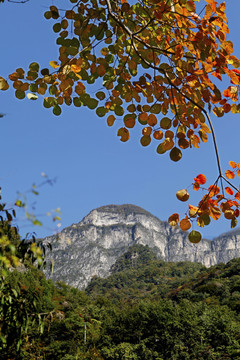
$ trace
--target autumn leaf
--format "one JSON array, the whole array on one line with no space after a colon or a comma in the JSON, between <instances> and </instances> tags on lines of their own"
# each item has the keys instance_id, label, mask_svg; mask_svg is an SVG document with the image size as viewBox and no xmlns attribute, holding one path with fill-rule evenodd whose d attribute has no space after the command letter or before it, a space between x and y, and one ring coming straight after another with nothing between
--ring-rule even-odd
<instances>
[{"instance_id":1,"label":"autumn leaf","mask_svg":"<svg viewBox=\"0 0 240 360\"><path fill-rule=\"evenodd\" d=\"M130 136L129 131L125 128L120 128L117 133L117 135L121 137L120 140L123 142L125 142L129 140Z\"/></svg>"},{"instance_id":2,"label":"autumn leaf","mask_svg":"<svg viewBox=\"0 0 240 360\"><path fill-rule=\"evenodd\" d=\"M237 192L235 195L236 200L240 201L240 192Z\"/></svg>"},{"instance_id":3,"label":"autumn leaf","mask_svg":"<svg viewBox=\"0 0 240 360\"><path fill-rule=\"evenodd\" d=\"M190 229L191 227L191 223L188 218L187 215L185 218L180 221L180 226L181 230L186 231Z\"/></svg>"},{"instance_id":4,"label":"autumn leaf","mask_svg":"<svg viewBox=\"0 0 240 360\"><path fill-rule=\"evenodd\" d=\"M226 209L225 213L224 211L224 216L225 218L230 220L234 218L235 217L235 213L233 209Z\"/></svg>"},{"instance_id":5,"label":"autumn leaf","mask_svg":"<svg viewBox=\"0 0 240 360\"><path fill-rule=\"evenodd\" d=\"M210 185L208 189L209 195L209 197L212 197L218 194L219 194L220 190L220 188L216 185Z\"/></svg>"},{"instance_id":6,"label":"autumn leaf","mask_svg":"<svg viewBox=\"0 0 240 360\"><path fill-rule=\"evenodd\" d=\"M227 175L225 176L229 179L234 179L235 177L235 175L232 171L228 170L227 170L225 175Z\"/></svg>"},{"instance_id":7,"label":"autumn leaf","mask_svg":"<svg viewBox=\"0 0 240 360\"><path fill-rule=\"evenodd\" d=\"M55 69L59 67L59 63L58 65L57 61L50 61L49 63L51 67L53 67Z\"/></svg>"},{"instance_id":8,"label":"autumn leaf","mask_svg":"<svg viewBox=\"0 0 240 360\"><path fill-rule=\"evenodd\" d=\"M234 192L233 191L230 187L225 187L225 192L229 195L233 195Z\"/></svg>"},{"instance_id":9,"label":"autumn leaf","mask_svg":"<svg viewBox=\"0 0 240 360\"><path fill-rule=\"evenodd\" d=\"M189 204L189 216L192 218L196 217L199 210L199 208Z\"/></svg>"},{"instance_id":10,"label":"autumn leaf","mask_svg":"<svg viewBox=\"0 0 240 360\"><path fill-rule=\"evenodd\" d=\"M173 214L169 217L168 222L170 226L174 226L178 225L179 221L179 214L175 213Z\"/></svg>"},{"instance_id":11,"label":"autumn leaf","mask_svg":"<svg viewBox=\"0 0 240 360\"><path fill-rule=\"evenodd\" d=\"M196 182L201 185L205 184L207 180L205 175L201 174L199 174L195 179L194 177L195 182Z\"/></svg>"},{"instance_id":12,"label":"autumn leaf","mask_svg":"<svg viewBox=\"0 0 240 360\"><path fill-rule=\"evenodd\" d=\"M220 218L221 214L221 210L216 206L214 206L210 205L209 209L210 213L209 214L213 219L214 220L218 220Z\"/></svg>"},{"instance_id":13,"label":"autumn leaf","mask_svg":"<svg viewBox=\"0 0 240 360\"><path fill-rule=\"evenodd\" d=\"M234 169L237 167L237 163L233 161L229 161L229 165Z\"/></svg>"},{"instance_id":14,"label":"autumn leaf","mask_svg":"<svg viewBox=\"0 0 240 360\"><path fill-rule=\"evenodd\" d=\"M178 191L177 190L176 196L178 199L179 200L184 202L188 200L189 198L189 194L187 190L186 189L182 189Z\"/></svg>"},{"instance_id":15,"label":"autumn leaf","mask_svg":"<svg viewBox=\"0 0 240 360\"><path fill-rule=\"evenodd\" d=\"M112 126L114 124L115 120L116 119L114 115L109 115L107 119L107 122L108 126Z\"/></svg>"}]
</instances>

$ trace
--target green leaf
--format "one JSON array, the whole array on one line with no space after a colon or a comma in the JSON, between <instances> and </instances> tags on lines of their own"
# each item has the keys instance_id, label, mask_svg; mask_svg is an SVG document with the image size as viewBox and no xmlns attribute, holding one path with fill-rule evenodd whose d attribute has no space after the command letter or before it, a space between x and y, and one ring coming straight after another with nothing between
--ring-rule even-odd
<instances>
[{"instance_id":1,"label":"green leaf","mask_svg":"<svg viewBox=\"0 0 240 360\"><path fill-rule=\"evenodd\" d=\"M104 115L106 114L108 110L104 107L98 107L96 110L96 114L100 117L106 116Z\"/></svg>"},{"instance_id":2,"label":"green leaf","mask_svg":"<svg viewBox=\"0 0 240 360\"><path fill-rule=\"evenodd\" d=\"M55 105L53 108L53 114L57 116L59 116L60 115L62 111L60 106L59 105Z\"/></svg>"},{"instance_id":3,"label":"green leaf","mask_svg":"<svg viewBox=\"0 0 240 360\"><path fill-rule=\"evenodd\" d=\"M170 128L171 128L172 123L171 119L167 118L169 117L165 117L161 119L160 124L161 128L166 130Z\"/></svg>"},{"instance_id":4,"label":"green leaf","mask_svg":"<svg viewBox=\"0 0 240 360\"><path fill-rule=\"evenodd\" d=\"M202 236L200 232L193 230L189 233L188 238L190 242L195 244L200 242L202 238Z\"/></svg>"},{"instance_id":5,"label":"green leaf","mask_svg":"<svg viewBox=\"0 0 240 360\"><path fill-rule=\"evenodd\" d=\"M55 23L53 26L53 30L56 34L57 33L61 31L61 24L59 23Z\"/></svg>"},{"instance_id":6,"label":"green leaf","mask_svg":"<svg viewBox=\"0 0 240 360\"><path fill-rule=\"evenodd\" d=\"M122 116L124 114L124 110L123 107L119 106L121 105L116 105L116 107L114 109L115 114L118 116Z\"/></svg>"},{"instance_id":7,"label":"green leaf","mask_svg":"<svg viewBox=\"0 0 240 360\"><path fill-rule=\"evenodd\" d=\"M150 112L154 114L159 114L161 111L161 105L159 104L155 104L151 107Z\"/></svg>"},{"instance_id":8,"label":"green leaf","mask_svg":"<svg viewBox=\"0 0 240 360\"><path fill-rule=\"evenodd\" d=\"M39 64L35 62L34 62L29 65L29 69L34 72L38 72L39 70Z\"/></svg>"},{"instance_id":9,"label":"green leaf","mask_svg":"<svg viewBox=\"0 0 240 360\"><path fill-rule=\"evenodd\" d=\"M231 228L233 228L237 226L237 220L235 216L231 221Z\"/></svg>"},{"instance_id":10,"label":"green leaf","mask_svg":"<svg viewBox=\"0 0 240 360\"><path fill-rule=\"evenodd\" d=\"M158 154L163 154L167 151L165 150L163 150L162 145L163 144L159 144L156 150Z\"/></svg>"},{"instance_id":11,"label":"green leaf","mask_svg":"<svg viewBox=\"0 0 240 360\"><path fill-rule=\"evenodd\" d=\"M22 204L21 200L17 200L15 203L16 206L21 207L23 206L23 202Z\"/></svg>"},{"instance_id":12,"label":"green leaf","mask_svg":"<svg viewBox=\"0 0 240 360\"><path fill-rule=\"evenodd\" d=\"M38 85L34 83L30 84L30 91L33 92L37 92L38 88Z\"/></svg>"},{"instance_id":13,"label":"green leaf","mask_svg":"<svg viewBox=\"0 0 240 360\"><path fill-rule=\"evenodd\" d=\"M173 147L170 152L170 159L175 162L179 161L182 157L182 151L176 147Z\"/></svg>"},{"instance_id":14,"label":"green leaf","mask_svg":"<svg viewBox=\"0 0 240 360\"><path fill-rule=\"evenodd\" d=\"M98 101L96 99L92 98L88 101L87 105L89 109L95 109L98 105Z\"/></svg>"},{"instance_id":15,"label":"green leaf","mask_svg":"<svg viewBox=\"0 0 240 360\"><path fill-rule=\"evenodd\" d=\"M20 90L16 90L15 92L15 96L19 99L24 99L25 97L25 92Z\"/></svg>"},{"instance_id":16,"label":"green leaf","mask_svg":"<svg viewBox=\"0 0 240 360\"><path fill-rule=\"evenodd\" d=\"M73 103L75 107L81 107L82 103L80 98L78 97L74 97L73 99Z\"/></svg>"},{"instance_id":17,"label":"green leaf","mask_svg":"<svg viewBox=\"0 0 240 360\"><path fill-rule=\"evenodd\" d=\"M45 68L41 70L41 74L44 75L42 76L49 75L49 69L47 68Z\"/></svg>"},{"instance_id":18,"label":"green leaf","mask_svg":"<svg viewBox=\"0 0 240 360\"><path fill-rule=\"evenodd\" d=\"M207 214L203 214L202 213L201 218L206 226L209 225L209 224L211 220L209 215Z\"/></svg>"},{"instance_id":19,"label":"green leaf","mask_svg":"<svg viewBox=\"0 0 240 360\"><path fill-rule=\"evenodd\" d=\"M32 225L38 226L42 226L42 224L39 220L35 219L32 223L34 224Z\"/></svg>"},{"instance_id":20,"label":"green leaf","mask_svg":"<svg viewBox=\"0 0 240 360\"><path fill-rule=\"evenodd\" d=\"M101 100L105 99L105 95L106 96L104 92L102 91L100 91L96 93L96 97L100 100Z\"/></svg>"},{"instance_id":21,"label":"green leaf","mask_svg":"<svg viewBox=\"0 0 240 360\"><path fill-rule=\"evenodd\" d=\"M44 17L47 19L51 19L52 15L51 11L47 11L44 13Z\"/></svg>"}]
</instances>

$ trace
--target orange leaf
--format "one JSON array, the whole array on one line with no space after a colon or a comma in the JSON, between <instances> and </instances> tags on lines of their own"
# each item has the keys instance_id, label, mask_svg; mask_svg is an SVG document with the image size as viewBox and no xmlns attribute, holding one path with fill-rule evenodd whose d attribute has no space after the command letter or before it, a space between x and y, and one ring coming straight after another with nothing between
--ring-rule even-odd
<instances>
[{"instance_id":1,"label":"orange leaf","mask_svg":"<svg viewBox=\"0 0 240 360\"><path fill-rule=\"evenodd\" d=\"M226 187L225 190L226 193L230 195L233 195L233 191L230 187Z\"/></svg>"},{"instance_id":2,"label":"orange leaf","mask_svg":"<svg viewBox=\"0 0 240 360\"><path fill-rule=\"evenodd\" d=\"M157 119L155 115L154 114L150 114L147 121L150 126L155 126L157 123Z\"/></svg>"},{"instance_id":3,"label":"orange leaf","mask_svg":"<svg viewBox=\"0 0 240 360\"><path fill-rule=\"evenodd\" d=\"M194 177L195 182L196 182L201 185L205 184L207 180L205 175L201 174L199 174L195 179Z\"/></svg>"},{"instance_id":4,"label":"orange leaf","mask_svg":"<svg viewBox=\"0 0 240 360\"><path fill-rule=\"evenodd\" d=\"M193 189L196 191L198 191L200 187L200 184L196 182L193 184Z\"/></svg>"},{"instance_id":5,"label":"orange leaf","mask_svg":"<svg viewBox=\"0 0 240 360\"><path fill-rule=\"evenodd\" d=\"M235 194L235 198L239 201L240 201L240 192L238 192Z\"/></svg>"},{"instance_id":6,"label":"orange leaf","mask_svg":"<svg viewBox=\"0 0 240 360\"><path fill-rule=\"evenodd\" d=\"M236 162L233 161L229 161L229 164L234 170L237 166Z\"/></svg>"},{"instance_id":7,"label":"orange leaf","mask_svg":"<svg viewBox=\"0 0 240 360\"><path fill-rule=\"evenodd\" d=\"M146 121L147 123L148 118L148 114L146 113L140 113L139 116L139 120L143 121L144 123Z\"/></svg>"},{"instance_id":8,"label":"orange leaf","mask_svg":"<svg viewBox=\"0 0 240 360\"><path fill-rule=\"evenodd\" d=\"M186 231L190 229L191 227L191 223L188 218L187 215L185 218L180 221L180 226L181 230Z\"/></svg>"},{"instance_id":9,"label":"orange leaf","mask_svg":"<svg viewBox=\"0 0 240 360\"><path fill-rule=\"evenodd\" d=\"M115 120L116 119L114 115L109 115L107 119L107 122L108 126L112 126L114 124Z\"/></svg>"},{"instance_id":10,"label":"orange leaf","mask_svg":"<svg viewBox=\"0 0 240 360\"><path fill-rule=\"evenodd\" d=\"M130 136L129 131L125 128L120 128L117 133L117 135L121 137L120 140L123 142L125 142L129 140Z\"/></svg>"},{"instance_id":11,"label":"orange leaf","mask_svg":"<svg viewBox=\"0 0 240 360\"><path fill-rule=\"evenodd\" d=\"M133 128L135 125L135 119L133 118L128 118L130 117L124 119L124 123L127 128Z\"/></svg>"},{"instance_id":12,"label":"orange leaf","mask_svg":"<svg viewBox=\"0 0 240 360\"><path fill-rule=\"evenodd\" d=\"M179 214L177 213L172 214L169 218L168 221L168 222L170 226L176 226L178 224L179 220Z\"/></svg>"},{"instance_id":13,"label":"orange leaf","mask_svg":"<svg viewBox=\"0 0 240 360\"><path fill-rule=\"evenodd\" d=\"M208 188L209 194L209 196L212 197L216 195L220 192L220 188L216 185L212 185Z\"/></svg>"},{"instance_id":14,"label":"orange leaf","mask_svg":"<svg viewBox=\"0 0 240 360\"><path fill-rule=\"evenodd\" d=\"M223 91L223 96L226 97L231 97L231 94L230 89L227 89Z\"/></svg>"},{"instance_id":15,"label":"orange leaf","mask_svg":"<svg viewBox=\"0 0 240 360\"><path fill-rule=\"evenodd\" d=\"M229 179L234 179L235 177L235 175L232 171L228 170L226 172L226 177Z\"/></svg>"},{"instance_id":16,"label":"orange leaf","mask_svg":"<svg viewBox=\"0 0 240 360\"><path fill-rule=\"evenodd\" d=\"M220 218L221 214L221 212L219 208L215 206L210 206L210 212L209 214L214 220L218 220Z\"/></svg>"},{"instance_id":17,"label":"orange leaf","mask_svg":"<svg viewBox=\"0 0 240 360\"><path fill-rule=\"evenodd\" d=\"M151 135L152 131L152 128L150 127L144 127L142 130L142 134L145 135L149 135L147 136Z\"/></svg>"},{"instance_id":18,"label":"orange leaf","mask_svg":"<svg viewBox=\"0 0 240 360\"><path fill-rule=\"evenodd\" d=\"M163 132L160 130L158 130L153 133L153 137L157 140L161 140L163 137Z\"/></svg>"}]
</instances>

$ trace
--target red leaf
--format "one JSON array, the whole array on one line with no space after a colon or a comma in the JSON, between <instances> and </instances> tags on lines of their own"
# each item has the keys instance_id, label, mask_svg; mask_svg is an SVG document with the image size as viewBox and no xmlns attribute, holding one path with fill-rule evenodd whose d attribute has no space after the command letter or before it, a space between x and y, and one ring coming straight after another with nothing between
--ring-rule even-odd
<instances>
[{"instance_id":1,"label":"red leaf","mask_svg":"<svg viewBox=\"0 0 240 360\"><path fill-rule=\"evenodd\" d=\"M239 201L240 201L240 192L238 192L235 194L235 198Z\"/></svg>"},{"instance_id":2,"label":"red leaf","mask_svg":"<svg viewBox=\"0 0 240 360\"><path fill-rule=\"evenodd\" d=\"M205 175L201 174L199 174L195 179L194 177L195 182L196 182L201 185L205 184L207 180Z\"/></svg>"},{"instance_id":3,"label":"red leaf","mask_svg":"<svg viewBox=\"0 0 240 360\"><path fill-rule=\"evenodd\" d=\"M239 210L240 209L237 209L234 211L235 217L238 217L240 213Z\"/></svg>"},{"instance_id":4,"label":"red leaf","mask_svg":"<svg viewBox=\"0 0 240 360\"><path fill-rule=\"evenodd\" d=\"M231 70L236 73L238 75L240 75L240 70L235 69Z\"/></svg>"},{"instance_id":5,"label":"red leaf","mask_svg":"<svg viewBox=\"0 0 240 360\"><path fill-rule=\"evenodd\" d=\"M233 195L233 191L230 187L226 187L225 190L226 193L230 195Z\"/></svg>"}]
</instances>

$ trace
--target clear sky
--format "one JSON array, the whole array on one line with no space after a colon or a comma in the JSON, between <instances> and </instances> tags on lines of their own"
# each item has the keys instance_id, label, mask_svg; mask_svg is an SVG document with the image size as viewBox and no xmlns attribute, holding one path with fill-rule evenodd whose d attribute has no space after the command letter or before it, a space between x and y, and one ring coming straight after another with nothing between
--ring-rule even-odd
<instances>
[{"instance_id":1,"label":"clear sky","mask_svg":"<svg viewBox=\"0 0 240 360\"><path fill-rule=\"evenodd\" d=\"M21 192L30 189L33 183L39 184L44 180L41 176L42 171L57 182L53 186L47 185L41 187L39 196L28 196L29 205L36 201L36 214L44 214L48 211L60 207L62 212L61 230L65 227L78 222L94 208L109 204L134 204L142 207L164 221L175 211L183 215L186 209L186 204L180 203L175 196L176 191L190 185L197 174L203 173L207 176L209 186L216 179L217 169L212 142L201 144L200 149L185 150L182 159L177 163L171 162L168 155L157 155L155 144L144 149L139 143L140 127L134 131L129 142L123 144L116 135L118 126L108 127L105 118L98 118L94 112L85 108L64 107L62 115L58 118L52 114L51 110L43 108L42 101L18 100L14 97L12 90L0 93L0 112L7 115L0 119L1 133L1 165L0 180L4 202L11 204L17 197L17 191ZM0 3L0 42L1 46L0 69L0 76L5 77L19 67L27 68L31 62L36 61L43 67L48 67L49 61L58 59L57 47L55 43L56 35L52 30L52 21L45 20L43 14L51 4L66 6L68 1L31 0L24 4ZM222 118L212 117L216 131L222 166L227 169L229 160L240 162L239 140L240 126L240 116L229 113ZM240 4L239 0L227 1L227 13L230 31L229 39L234 43L234 54L240 58L240 24L239 20ZM54 232L55 224L46 217L39 217L44 223L43 227L27 226L20 213L18 223L22 236L27 232L35 231L38 236L47 236ZM228 220L212 221L210 225L200 230L205 238L212 238L231 229ZM194 192L191 203L195 205L198 198Z\"/></svg>"}]
</instances>

